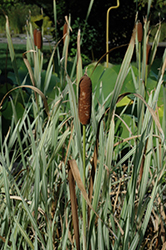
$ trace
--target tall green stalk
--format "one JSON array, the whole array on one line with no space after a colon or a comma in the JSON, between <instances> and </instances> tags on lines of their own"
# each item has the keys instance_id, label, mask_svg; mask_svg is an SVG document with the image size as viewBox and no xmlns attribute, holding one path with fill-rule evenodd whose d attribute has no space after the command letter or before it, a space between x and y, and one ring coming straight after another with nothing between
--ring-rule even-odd
<instances>
[{"instance_id":1,"label":"tall green stalk","mask_svg":"<svg viewBox=\"0 0 166 250\"><path fill-rule=\"evenodd\" d=\"M84 187L86 186L85 179L86 169L85 160L85 156L86 150L85 152L86 140L86 127L87 126L83 125L83 183ZM84 198L82 196L83 202L82 200L83 216L83 239L84 249L86 249L86 202Z\"/></svg>"},{"instance_id":2,"label":"tall green stalk","mask_svg":"<svg viewBox=\"0 0 166 250\"><path fill-rule=\"evenodd\" d=\"M141 71L141 42L139 42L139 54L138 52L139 56L139 85L140 85Z\"/></svg>"}]
</instances>

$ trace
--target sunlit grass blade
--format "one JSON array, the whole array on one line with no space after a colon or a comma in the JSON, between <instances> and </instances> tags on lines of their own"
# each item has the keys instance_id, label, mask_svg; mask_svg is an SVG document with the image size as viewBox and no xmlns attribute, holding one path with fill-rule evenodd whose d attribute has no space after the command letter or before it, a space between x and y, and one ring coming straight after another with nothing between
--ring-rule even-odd
<instances>
[{"instance_id":1,"label":"sunlit grass blade","mask_svg":"<svg viewBox=\"0 0 166 250\"><path fill-rule=\"evenodd\" d=\"M164 139L164 135L163 131L161 127L161 125L157 116L156 115L154 110L148 105L144 99L145 98L141 98L143 97L137 94L133 94L140 99L147 107L149 111L150 112L152 117L156 124L161 134L162 138L163 139Z\"/></svg>"},{"instance_id":2,"label":"sunlit grass blade","mask_svg":"<svg viewBox=\"0 0 166 250\"><path fill-rule=\"evenodd\" d=\"M129 45L122 63L117 79L115 85L113 94L111 100L110 109L108 119L108 125L106 126L109 126L110 120L112 118L112 114L119 95L124 81L128 71L129 65L131 61L134 49L135 43L135 41L136 29L134 28L131 40L130 41Z\"/></svg>"},{"instance_id":3,"label":"sunlit grass blade","mask_svg":"<svg viewBox=\"0 0 166 250\"><path fill-rule=\"evenodd\" d=\"M95 182L93 186L92 185L94 195L92 205L95 211L97 211L97 208L99 200L101 187L104 174L103 168L104 162L104 156L103 151L101 146L100 149L100 154L99 152L100 158L100 162L99 167L97 173L95 172L94 174ZM93 236L93 231L95 223L95 219L96 217L93 211L91 209L89 225L88 240L88 247L89 247L90 242ZM101 124L100 139L100 145L102 145L104 144L103 131L103 124ZM97 166L94 167L97 168Z\"/></svg>"},{"instance_id":4,"label":"sunlit grass blade","mask_svg":"<svg viewBox=\"0 0 166 250\"><path fill-rule=\"evenodd\" d=\"M156 55L158 45L160 40L161 30L161 23L159 23L159 26L155 35L155 36L152 47L151 52L150 59L149 62L150 60L150 65L152 65Z\"/></svg>"},{"instance_id":5,"label":"sunlit grass blade","mask_svg":"<svg viewBox=\"0 0 166 250\"><path fill-rule=\"evenodd\" d=\"M35 50L35 48L33 40L33 31L32 24L30 23L28 23L28 26L26 32L27 39L26 46L26 51ZM28 53L27 52L27 57L29 62L31 66L34 66L34 60L33 62L34 57L34 53L32 52Z\"/></svg>"},{"instance_id":6,"label":"sunlit grass blade","mask_svg":"<svg viewBox=\"0 0 166 250\"><path fill-rule=\"evenodd\" d=\"M72 83L70 78L68 77L70 76L66 76L69 88L69 92L70 104L71 112L74 119L74 128L77 134L76 141L77 139L78 150L79 154L80 152L81 160L83 159L82 156L83 152L82 152L81 135L81 131L80 122L78 116L78 111L76 103L77 103L76 101L76 97Z\"/></svg>"},{"instance_id":7,"label":"sunlit grass blade","mask_svg":"<svg viewBox=\"0 0 166 250\"><path fill-rule=\"evenodd\" d=\"M151 147L153 142L152 138L153 140L152 133L152 129L151 127L150 135L147 142L147 146L146 148L145 155L143 157L144 161L142 162L144 163L143 166L143 171L140 187L139 192L140 192L139 194L139 198L137 214L138 214L138 220L140 220L139 215L141 215L141 211L142 207L143 199L147 190L147 185L146 187L145 183L148 183L149 173L150 163L152 155L152 152ZM145 156L146 154L146 158Z\"/></svg>"},{"instance_id":8,"label":"sunlit grass blade","mask_svg":"<svg viewBox=\"0 0 166 250\"><path fill-rule=\"evenodd\" d=\"M106 159L106 166L107 166L109 170L111 170L112 162L113 153L114 143L114 137L115 129L114 116L112 116L112 119L110 125L108 137L106 151L107 152Z\"/></svg>"},{"instance_id":9,"label":"sunlit grass blade","mask_svg":"<svg viewBox=\"0 0 166 250\"><path fill-rule=\"evenodd\" d=\"M49 111L47 100L45 96L42 92L43 91L41 91L37 88L33 86L29 85L23 85L16 87L7 92L3 98L2 99L0 103L0 108L2 108L2 105L5 99L9 94L10 93L15 90L22 88L26 88L26 87L31 89L33 90L40 95L43 100L46 112L48 116L50 116Z\"/></svg>"},{"instance_id":10,"label":"sunlit grass blade","mask_svg":"<svg viewBox=\"0 0 166 250\"><path fill-rule=\"evenodd\" d=\"M70 134L69 129L67 129L63 134L59 141L58 142L54 150L54 151L51 156L47 165L47 167L46 171L48 171L48 169L51 165L52 161L53 161L55 156L62 147L62 146L65 141L67 136Z\"/></svg>"},{"instance_id":11,"label":"sunlit grass blade","mask_svg":"<svg viewBox=\"0 0 166 250\"><path fill-rule=\"evenodd\" d=\"M141 244L147 227L150 217L153 206L153 203L158 190L159 185L158 180L159 182L158 178L156 178L154 187L153 188L151 195L151 198L148 204L146 212L144 219L144 220L140 229L139 232L137 232L133 240L129 249L130 250L134 250L138 247L139 248Z\"/></svg>"},{"instance_id":12,"label":"sunlit grass blade","mask_svg":"<svg viewBox=\"0 0 166 250\"><path fill-rule=\"evenodd\" d=\"M78 89L80 80L82 76L82 61L81 54L80 41L81 37L80 39L81 33L80 29L78 30L77 41L77 98L78 96Z\"/></svg>"},{"instance_id":13,"label":"sunlit grass blade","mask_svg":"<svg viewBox=\"0 0 166 250\"><path fill-rule=\"evenodd\" d=\"M149 17L151 5L152 4L152 0L148 0L147 11L147 17Z\"/></svg>"},{"instance_id":14,"label":"sunlit grass blade","mask_svg":"<svg viewBox=\"0 0 166 250\"><path fill-rule=\"evenodd\" d=\"M9 185L8 181L9 181L7 177L7 172L6 174L5 166L2 167L4 181L4 185L6 198L6 204L8 208L8 212L10 215L11 209L11 204L9 192Z\"/></svg>"},{"instance_id":15,"label":"sunlit grass blade","mask_svg":"<svg viewBox=\"0 0 166 250\"><path fill-rule=\"evenodd\" d=\"M16 79L18 85L20 85L20 81L18 73L18 69L16 59L13 45L10 32L9 21L7 15L6 18L6 31L7 37L9 48L11 60L13 67Z\"/></svg>"},{"instance_id":16,"label":"sunlit grass blade","mask_svg":"<svg viewBox=\"0 0 166 250\"><path fill-rule=\"evenodd\" d=\"M17 220L17 219L14 218L14 220L18 227L21 233L30 247L32 248L30 249L34 249L34 247L26 232Z\"/></svg>"},{"instance_id":17,"label":"sunlit grass blade","mask_svg":"<svg viewBox=\"0 0 166 250\"><path fill-rule=\"evenodd\" d=\"M66 231L64 237L62 241L62 250L66 250L67 245L67 241L69 228L69 222L68 225L66 229Z\"/></svg>"},{"instance_id":18,"label":"sunlit grass blade","mask_svg":"<svg viewBox=\"0 0 166 250\"><path fill-rule=\"evenodd\" d=\"M32 84L33 86L37 85L35 83L34 76L31 66L28 59L26 58L26 54L29 54L29 52L33 53L31 52L36 53L36 51L34 50L30 50L24 53L23 54L23 59L26 66L28 70Z\"/></svg>"},{"instance_id":19,"label":"sunlit grass blade","mask_svg":"<svg viewBox=\"0 0 166 250\"><path fill-rule=\"evenodd\" d=\"M162 128L166 139L166 85L163 84L163 95L164 105L163 103L164 107L163 115Z\"/></svg>"},{"instance_id":20,"label":"sunlit grass blade","mask_svg":"<svg viewBox=\"0 0 166 250\"><path fill-rule=\"evenodd\" d=\"M68 52L69 48L70 34L70 29L72 32L72 29L70 25L71 21L71 15L69 15L69 20L67 16L65 16L66 23L65 21L64 28L66 25L66 29L65 32L67 33L63 34L64 39L63 37L63 39L64 43L62 55L62 58L64 58L64 66L63 66L65 71L67 72L68 56L69 50Z\"/></svg>"},{"instance_id":21,"label":"sunlit grass blade","mask_svg":"<svg viewBox=\"0 0 166 250\"><path fill-rule=\"evenodd\" d=\"M18 196L20 196L25 210L29 219L31 222L35 230L43 245L43 246L45 250L45 243L40 231L38 227L38 225L33 216L32 215L31 211L26 202L22 196L18 187L16 183L14 183L15 185L16 190L18 194Z\"/></svg>"},{"instance_id":22,"label":"sunlit grass blade","mask_svg":"<svg viewBox=\"0 0 166 250\"><path fill-rule=\"evenodd\" d=\"M86 19L87 20L90 14L94 1L95 0L91 0L89 4L89 7L87 12Z\"/></svg>"},{"instance_id":23,"label":"sunlit grass blade","mask_svg":"<svg viewBox=\"0 0 166 250\"><path fill-rule=\"evenodd\" d=\"M35 179L34 192L35 208L35 218L37 222L38 210L38 209L40 194L40 188L39 186L40 182L40 178L41 166L39 165L39 161L38 154L36 154L35 157Z\"/></svg>"},{"instance_id":24,"label":"sunlit grass blade","mask_svg":"<svg viewBox=\"0 0 166 250\"><path fill-rule=\"evenodd\" d=\"M72 215L74 230L75 237L77 250L81 249L80 248L80 241L79 230L79 226L77 210L77 203L75 190L75 186L74 179L70 168L70 164L68 167L69 189L70 189L71 208L72 210Z\"/></svg>"},{"instance_id":25,"label":"sunlit grass blade","mask_svg":"<svg viewBox=\"0 0 166 250\"><path fill-rule=\"evenodd\" d=\"M116 236L112 230L108 227L107 222L104 222L101 218L97 213L91 204L89 199L88 196L88 195L82 182L79 170L77 164L75 160L69 160L69 164L71 168L73 176L82 194L88 205L97 217L98 218L102 221L102 222L115 237L116 237Z\"/></svg>"}]
</instances>

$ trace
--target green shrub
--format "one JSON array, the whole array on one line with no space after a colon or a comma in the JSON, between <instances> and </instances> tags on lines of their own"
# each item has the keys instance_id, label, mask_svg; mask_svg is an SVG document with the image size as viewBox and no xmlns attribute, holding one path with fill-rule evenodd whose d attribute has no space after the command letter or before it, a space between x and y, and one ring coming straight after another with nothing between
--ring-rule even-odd
<instances>
[{"instance_id":1,"label":"green shrub","mask_svg":"<svg viewBox=\"0 0 166 250\"><path fill-rule=\"evenodd\" d=\"M3 33L4 35L5 31L5 16L4 15L0 15L0 33Z\"/></svg>"},{"instance_id":2,"label":"green shrub","mask_svg":"<svg viewBox=\"0 0 166 250\"><path fill-rule=\"evenodd\" d=\"M35 22L39 20L43 20L42 28L45 35L50 35L54 29L52 26L53 26L52 23L52 22L48 16L38 15L34 16L31 16L31 19L30 20L32 24L33 28L33 29L38 28L38 26Z\"/></svg>"},{"instance_id":3,"label":"green shrub","mask_svg":"<svg viewBox=\"0 0 166 250\"><path fill-rule=\"evenodd\" d=\"M13 32L15 34L25 33L25 27L26 23L29 19L30 14L36 15L36 14L40 12L40 8L35 5L26 5L22 3L17 3L9 9L7 14L9 18L10 26L10 28Z\"/></svg>"},{"instance_id":4,"label":"green shrub","mask_svg":"<svg viewBox=\"0 0 166 250\"><path fill-rule=\"evenodd\" d=\"M161 24L161 31L160 42L165 42L166 40L166 23L164 22L162 23ZM152 29L150 35L151 35L150 38L150 42L153 42L154 38L158 28L159 27L156 26L152 27Z\"/></svg>"},{"instance_id":5,"label":"green shrub","mask_svg":"<svg viewBox=\"0 0 166 250\"><path fill-rule=\"evenodd\" d=\"M93 60L94 59L93 50L94 47L97 47L99 37L100 37L98 32L97 31L94 27L89 25L85 20L80 20L79 16L74 22L72 25L72 29L70 41L70 47L72 48L71 53L72 57L74 55L73 50L73 48L77 48L77 37L78 29L81 29L81 32L83 35L81 42L81 53L87 56Z\"/></svg>"}]
</instances>

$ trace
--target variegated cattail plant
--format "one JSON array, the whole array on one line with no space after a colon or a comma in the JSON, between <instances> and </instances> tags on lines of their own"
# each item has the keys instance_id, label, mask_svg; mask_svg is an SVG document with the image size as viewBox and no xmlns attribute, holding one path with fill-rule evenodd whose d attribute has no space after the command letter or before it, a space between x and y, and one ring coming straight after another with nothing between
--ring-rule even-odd
<instances>
[{"instance_id":1,"label":"variegated cattail plant","mask_svg":"<svg viewBox=\"0 0 166 250\"><path fill-rule=\"evenodd\" d=\"M85 73L84 75L80 80L79 85L79 89L78 106L78 111L79 117L81 124L85 125L89 124L91 116L91 112L92 94L92 85L91 80Z\"/></svg>"}]
</instances>

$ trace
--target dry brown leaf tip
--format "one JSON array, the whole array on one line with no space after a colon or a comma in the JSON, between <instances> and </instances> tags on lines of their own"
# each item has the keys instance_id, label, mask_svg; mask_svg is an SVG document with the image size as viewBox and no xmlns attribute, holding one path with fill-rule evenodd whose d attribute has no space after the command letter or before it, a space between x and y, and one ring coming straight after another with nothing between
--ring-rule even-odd
<instances>
[{"instance_id":1,"label":"dry brown leaf tip","mask_svg":"<svg viewBox=\"0 0 166 250\"><path fill-rule=\"evenodd\" d=\"M84 125L86 125L90 123L91 113L92 94L92 83L90 78L85 74L84 75L80 80L79 85L79 92L78 107L78 111L80 122Z\"/></svg>"}]
</instances>

